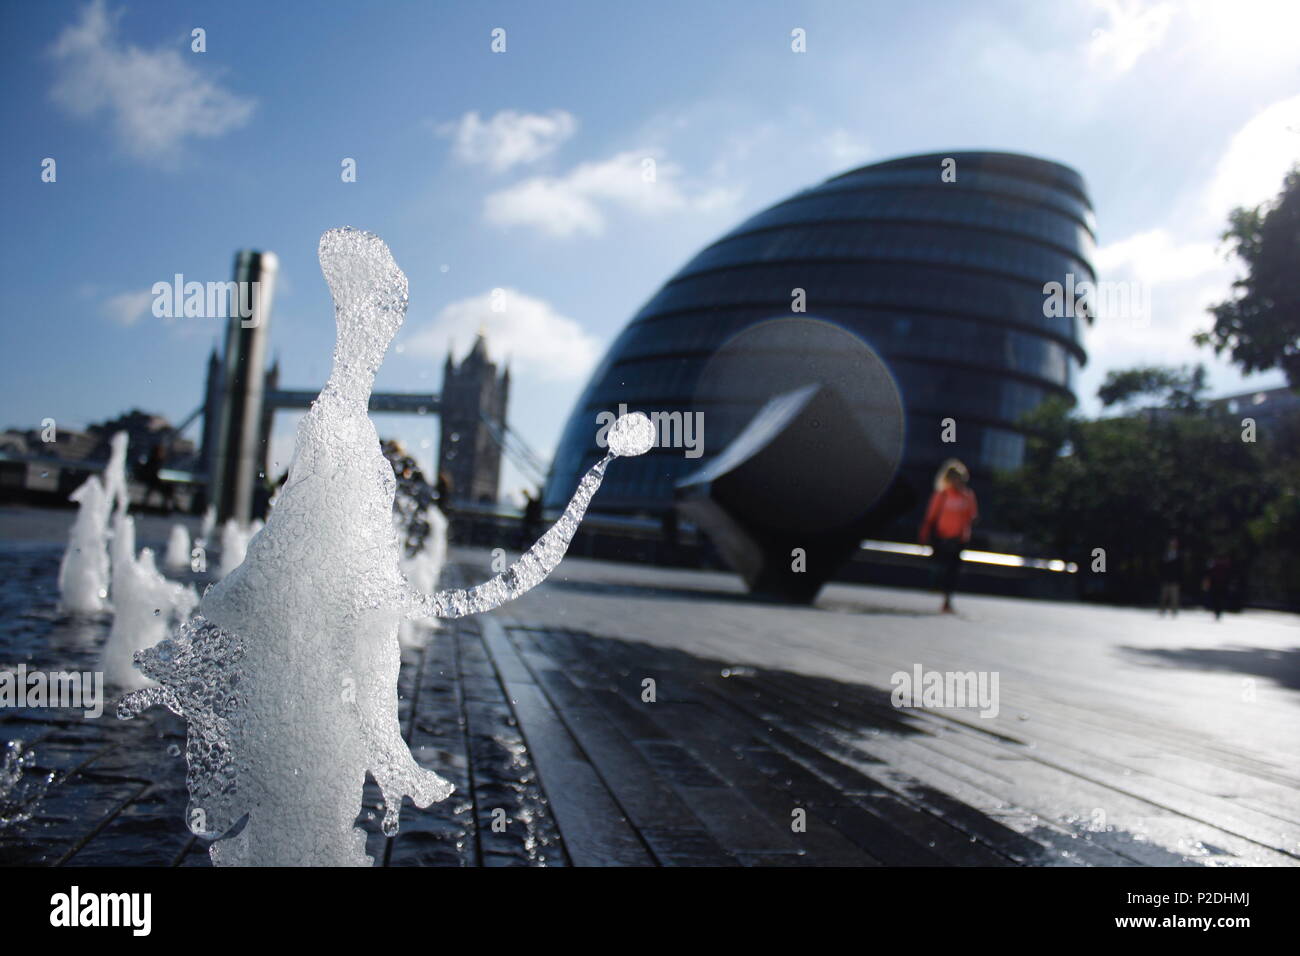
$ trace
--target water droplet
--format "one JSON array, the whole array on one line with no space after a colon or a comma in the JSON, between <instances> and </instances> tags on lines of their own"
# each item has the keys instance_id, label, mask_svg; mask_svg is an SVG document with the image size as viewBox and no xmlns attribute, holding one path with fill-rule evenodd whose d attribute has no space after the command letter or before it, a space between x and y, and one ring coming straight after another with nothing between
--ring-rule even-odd
<instances>
[{"instance_id":1,"label":"water droplet","mask_svg":"<svg viewBox=\"0 0 1300 956\"><path fill-rule=\"evenodd\" d=\"M643 454L653 447L656 439L655 426L645 414L640 412L631 412L618 418L610 428L606 436L609 452L620 457L631 457Z\"/></svg>"}]
</instances>

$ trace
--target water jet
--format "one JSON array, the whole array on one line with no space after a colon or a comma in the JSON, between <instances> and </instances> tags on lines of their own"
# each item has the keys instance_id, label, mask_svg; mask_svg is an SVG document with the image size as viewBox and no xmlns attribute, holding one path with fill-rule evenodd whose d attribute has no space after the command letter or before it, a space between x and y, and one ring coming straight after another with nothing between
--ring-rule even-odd
<instances>
[{"instance_id":1,"label":"water jet","mask_svg":"<svg viewBox=\"0 0 1300 956\"><path fill-rule=\"evenodd\" d=\"M337 339L330 378L299 426L295 451L285 483L264 529L249 543L245 560L204 595L196 616L171 639L135 655L139 668L161 685L130 694L119 703L119 716L127 719L158 703L186 718L190 831L216 841L209 850L215 864L308 865L368 865L364 832L356 826L366 774L373 776L384 796L383 832L394 835L403 796L422 808L446 798L454 789L447 780L415 763L397 720L400 622L454 617L489 610L533 588L559 564L615 451L588 471L558 522L510 568L469 590L429 592L405 575L392 515L396 481L366 410L375 375L407 308L407 281L383 241L373 234L345 227L326 232L320 241L319 261L335 302ZM639 443L626 440L619 448L636 455ZM619 431L643 435L635 420Z\"/></svg>"}]
</instances>

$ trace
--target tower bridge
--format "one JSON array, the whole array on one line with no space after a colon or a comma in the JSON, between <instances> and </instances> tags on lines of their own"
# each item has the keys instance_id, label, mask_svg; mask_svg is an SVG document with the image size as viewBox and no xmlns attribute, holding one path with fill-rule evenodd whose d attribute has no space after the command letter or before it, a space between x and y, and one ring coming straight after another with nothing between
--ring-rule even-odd
<instances>
[{"instance_id":1,"label":"tower bridge","mask_svg":"<svg viewBox=\"0 0 1300 956\"><path fill-rule=\"evenodd\" d=\"M206 482L208 504L215 506L219 522L233 517L247 523L254 514L259 483L272 475L267 456L276 411L309 410L320 389L282 389L278 362L265 366L277 263L273 253L244 250L235 255L235 282L262 284L251 317L229 317L221 354L214 348L208 360L204 403L181 424L182 429L201 416L203 422L199 480ZM369 401L370 412L439 416L441 428L437 472L447 478L453 502L495 502L499 494L500 465L504 453L529 480L542 484L547 466L505 422L510 382L509 368L499 373L488 355L485 335L481 329L468 355L458 364L449 351L444 366L443 390L439 393L374 392Z\"/></svg>"}]
</instances>

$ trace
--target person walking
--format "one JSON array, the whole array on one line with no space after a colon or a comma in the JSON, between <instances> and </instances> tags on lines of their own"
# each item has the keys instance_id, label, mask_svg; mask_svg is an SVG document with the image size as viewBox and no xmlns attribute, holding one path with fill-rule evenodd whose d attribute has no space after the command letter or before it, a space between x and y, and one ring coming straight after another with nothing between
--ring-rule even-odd
<instances>
[{"instance_id":1,"label":"person walking","mask_svg":"<svg viewBox=\"0 0 1300 956\"><path fill-rule=\"evenodd\" d=\"M1180 604L1180 595L1183 570L1183 562L1178 536L1170 536L1160 562L1160 580L1159 613L1163 617L1168 610L1172 616L1177 616Z\"/></svg>"},{"instance_id":2,"label":"person walking","mask_svg":"<svg viewBox=\"0 0 1300 956\"><path fill-rule=\"evenodd\" d=\"M944 594L943 613L953 613L952 596L955 591L960 571L962 549L970 540L972 524L979 518L976 496L969 486L969 470L959 459L948 459L940 468L935 481L935 490L931 498L919 534L921 544L929 544L933 536L933 550L940 588Z\"/></svg>"},{"instance_id":3,"label":"person walking","mask_svg":"<svg viewBox=\"0 0 1300 956\"><path fill-rule=\"evenodd\" d=\"M521 551L527 548L540 534L543 517L540 488L535 496L527 489L522 489L524 500L519 547Z\"/></svg>"},{"instance_id":4,"label":"person walking","mask_svg":"<svg viewBox=\"0 0 1300 956\"><path fill-rule=\"evenodd\" d=\"M437 475L435 490L436 490L436 502L440 510L447 514L450 510L454 483L449 473L445 470L440 470Z\"/></svg>"},{"instance_id":5,"label":"person walking","mask_svg":"<svg viewBox=\"0 0 1300 956\"><path fill-rule=\"evenodd\" d=\"M165 467L168 455L168 447L165 440L160 439L151 448L147 458L139 470L139 477L146 486L143 503L146 507L153 493L157 491L160 501L160 507L169 515L174 509L174 486L162 479L161 472Z\"/></svg>"},{"instance_id":6,"label":"person walking","mask_svg":"<svg viewBox=\"0 0 1300 956\"><path fill-rule=\"evenodd\" d=\"M1207 597L1207 607L1214 615L1216 621L1220 620L1221 616L1227 605L1227 599L1232 572L1231 560L1224 554L1219 554L1210 561L1203 582L1203 588Z\"/></svg>"}]
</instances>

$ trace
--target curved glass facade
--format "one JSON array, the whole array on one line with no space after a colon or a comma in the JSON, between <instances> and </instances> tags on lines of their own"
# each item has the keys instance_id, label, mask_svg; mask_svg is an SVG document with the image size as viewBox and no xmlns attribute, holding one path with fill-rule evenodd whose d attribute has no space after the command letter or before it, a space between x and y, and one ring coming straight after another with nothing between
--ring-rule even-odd
<instances>
[{"instance_id":1,"label":"curved glass facade","mask_svg":"<svg viewBox=\"0 0 1300 956\"><path fill-rule=\"evenodd\" d=\"M924 497L940 460L956 455L967 462L977 483L995 469L1015 467L1023 460L1022 416L1051 394L1073 396L1074 369L1085 360L1077 318L1044 316L1045 283L1091 280L1096 224L1079 174L1057 163L1015 154L972 152L907 157L852 170L764 210L697 254L646 303L612 345L575 407L560 441L544 497L547 508L562 508L582 472L604 453L596 446L597 414L625 404L632 410L693 413L696 385L709 358L734 335L761 321L791 315L792 289L807 290L807 316L852 330L889 364L903 398L908 432L900 474ZM701 465L679 448L659 448L610 470L595 506L605 512L659 514L672 505L675 482ZM705 428L704 455L717 454L734 436ZM959 422L956 444L940 442L941 420L951 416ZM757 411L763 396L735 396L743 414ZM956 182L942 182L940 165L948 156L956 160Z\"/></svg>"}]
</instances>

